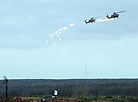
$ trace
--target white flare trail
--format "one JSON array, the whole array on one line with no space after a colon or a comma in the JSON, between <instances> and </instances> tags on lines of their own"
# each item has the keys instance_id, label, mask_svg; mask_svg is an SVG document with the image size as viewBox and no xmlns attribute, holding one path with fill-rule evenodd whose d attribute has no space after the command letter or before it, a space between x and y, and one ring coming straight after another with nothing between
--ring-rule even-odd
<instances>
[{"instance_id":1,"label":"white flare trail","mask_svg":"<svg viewBox=\"0 0 138 102\"><path fill-rule=\"evenodd\" d=\"M68 26L73 27L75 26L75 24L71 24Z\"/></svg>"},{"instance_id":2,"label":"white flare trail","mask_svg":"<svg viewBox=\"0 0 138 102\"><path fill-rule=\"evenodd\" d=\"M53 45L55 48L56 44L55 41Z\"/></svg>"},{"instance_id":3,"label":"white flare trail","mask_svg":"<svg viewBox=\"0 0 138 102\"><path fill-rule=\"evenodd\" d=\"M109 19L107 18L105 19L99 19L95 21L98 22L105 22L113 20L114 18Z\"/></svg>"},{"instance_id":4,"label":"white flare trail","mask_svg":"<svg viewBox=\"0 0 138 102\"><path fill-rule=\"evenodd\" d=\"M62 40L62 32L70 28L70 27L74 27L76 25L74 24L70 24L67 26L61 27L61 28L56 31L56 32L49 35L49 39L45 41L47 42L45 43L49 43L49 40L54 40L55 36L59 41ZM54 42L53 44L54 48L56 46L56 42Z\"/></svg>"}]
</instances>

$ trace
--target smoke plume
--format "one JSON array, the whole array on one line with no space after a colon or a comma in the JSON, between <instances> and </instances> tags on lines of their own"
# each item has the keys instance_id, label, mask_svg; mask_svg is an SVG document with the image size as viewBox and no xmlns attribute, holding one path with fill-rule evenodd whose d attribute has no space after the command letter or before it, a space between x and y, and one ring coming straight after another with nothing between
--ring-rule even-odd
<instances>
[{"instance_id":1,"label":"smoke plume","mask_svg":"<svg viewBox=\"0 0 138 102\"><path fill-rule=\"evenodd\" d=\"M68 26L64 26L59 29L54 33L50 34L48 39L46 41L47 45L48 44L50 40L54 40L55 38L59 40L60 42L62 39L62 35L63 31L64 31L70 28L75 26L75 24L69 24ZM54 42L53 44L54 48L56 46L56 42Z\"/></svg>"},{"instance_id":2,"label":"smoke plume","mask_svg":"<svg viewBox=\"0 0 138 102\"><path fill-rule=\"evenodd\" d=\"M98 22L105 22L113 20L114 18L109 19L107 18L105 19L99 19L95 21Z\"/></svg>"}]
</instances>

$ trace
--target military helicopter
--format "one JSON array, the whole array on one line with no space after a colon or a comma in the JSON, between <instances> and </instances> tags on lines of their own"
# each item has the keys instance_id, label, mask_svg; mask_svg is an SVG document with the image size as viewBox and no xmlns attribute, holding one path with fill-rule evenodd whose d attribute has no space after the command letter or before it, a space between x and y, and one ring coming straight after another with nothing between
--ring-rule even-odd
<instances>
[{"instance_id":1,"label":"military helicopter","mask_svg":"<svg viewBox=\"0 0 138 102\"><path fill-rule=\"evenodd\" d=\"M87 24L88 23L95 23L96 19L97 18L99 17L92 17L91 19L87 21L88 20L83 21Z\"/></svg>"},{"instance_id":2,"label":"military helicopter","mask_svg":"<svg viewBox=\"0 0 138 102\"><path fill-rule=\"evenodd\" d=\"M127 11L122 11L118 12L114 12L109 18L108 13L106 17L109 19L114 18L118 18L119 17L119 13L122 13Z\"/></svg>"}]
</instances>

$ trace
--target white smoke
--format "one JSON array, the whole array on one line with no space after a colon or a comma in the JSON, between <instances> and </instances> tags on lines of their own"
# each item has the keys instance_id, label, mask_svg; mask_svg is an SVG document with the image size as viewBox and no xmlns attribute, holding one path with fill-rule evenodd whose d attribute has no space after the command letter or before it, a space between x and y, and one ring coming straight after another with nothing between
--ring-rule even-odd
<instances>
[{"instance_id":1,"label":"white smoke","mask_svg":"<svg viewBox=\"0 0 138 102\"><path fill-rule=\"evenodd\" d=\"M62 40L60 37L59 40Z\"/></svg>"},{"instance_id":2,"label":"white smoke","mask_svg":"<svg viewBox=\"0 0 138 102\"><path fill-rule=\"evenodd\" d=\"M46 44L47 43L50 41L46 40Z\"/></svg>"},{"instance_id":3,"label":"white smoke","mask_svg":"<svg viewBox=\"0 0 138 102\"><path fill-rule=\"evenodd\" d=\"M62 29L59 29L59 31L62 31Z\"/></svg>"},{"instance_id":4,"label":"white smoke","mask_svg":"<svg viewBox=\"0 0 138 102\"><path fill-rule=\"evenodd\" d=\"M75 26L75 24L71 24L68 26L73 27Z\"/></svg>"},{"instance_id":5,"label":"white smoke","mask_svg":"<svg viewBox=\"0 0 138 102\"><path fill-rule=\"evenodd\" d=\"M55 41L53 44L54 48L56 45Z\"/></svg>"},{"instance_id":6,"label":"white smoke","mask_svg":"<svg viewBox=\"0 0 138 102\"><path fill-rule=\"evenodd\" d=\"M95 21L98 22L105 22L113 20L114 18L109 19L107 18L105 19L99 19Z\"/></svg>"},{"instance_id":7,"label":"white smoke","mask_svg":"<svg viewBox=\"0 0 138 102\"><path fill-rule=\"evenodd\" d=\"M59 29L54 33L49 35L49 39L45 41L47 42L45 43L47 43L51 40L54 40L56 37L60 42L62 39L62 35L63 31L64 31L70 28L70 27L74 27L76 25L74 24L69 24L69 26L66 26L62 27ZM56 45L55 41L53 44L54 48Z\"/></svg>"},{"instance_id":8,"label":"white smoke","mask_svg":"<svg viewBox=\"0 0 138 102\"><path fill-rule=\"evenodd\" d=\"M62 27L63 30L67 30L69 28L67 27Z\"/></svg>"}]
</instances>

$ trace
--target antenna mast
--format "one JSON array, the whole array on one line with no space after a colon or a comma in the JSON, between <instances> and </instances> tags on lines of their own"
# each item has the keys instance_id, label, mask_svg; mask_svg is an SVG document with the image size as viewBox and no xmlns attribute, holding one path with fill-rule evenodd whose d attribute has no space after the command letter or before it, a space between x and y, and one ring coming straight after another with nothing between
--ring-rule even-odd
<instances>
[{"instance_id":1,"label":"antenna mast","mask_svg":"<svg viewBox=\"0 0 138 102\"><path fill-rule=\"evenodd\" d=\"M86 76L86 80L87 78L87 64L85 64L85 68L86 74L85 72Z\"/></svg>"},{"instance_id":2,"label":"antenna mast","mask_svg":"<svg viewBox=\"0 0 138 102\"><path fill-rule=\"evenodd\" d=\"M85 68L86 80L86 101L88 101L88 81L87 78L88 80L87 75L87 64L85 64Z\"/></svg>"}]
</instances>

